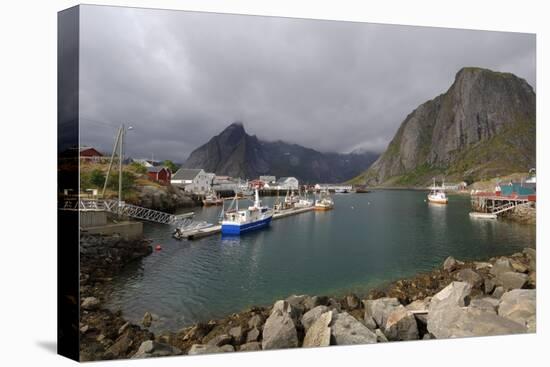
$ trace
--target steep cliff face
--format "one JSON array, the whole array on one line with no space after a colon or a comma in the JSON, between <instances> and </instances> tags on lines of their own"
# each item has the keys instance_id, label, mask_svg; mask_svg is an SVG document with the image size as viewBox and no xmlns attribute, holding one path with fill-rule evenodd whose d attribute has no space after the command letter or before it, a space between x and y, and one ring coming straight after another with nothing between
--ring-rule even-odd
<instances>
[{"instance_id":1,"label":"steep cliff face","mask_svg":"<svg viewBox=\"0 0 550 367\"><path fill-rule=\"evenodd\" d=\"M225 175L244 178L256 178L261 175L274 175L278 177L293 176L304 182L342 182L348 180L368 168L378 156L374 153L364 152L357 154L324 153L298 145L286 143L282 141L268 142L262 141L255 136L248 135L241 123L233 123L218 135L213 138L193 152L182 166L186 168L202 168L209 172L213 172L219 175Z\"/></svg>"},{"instance_id":2,"label":"steep cliff face","mask_svg":"<svg viewBox=\"0 0 550 367\"><path fill-rule=\"evenodd\" d=\"M454 82L447 92L421 105L404 120L387 149L371 167L356 180L362 180L371 185L420 185L430 181L434 175L444 175L451 179L474 179L527 170L535 165L535 94L532 88L526 81L508 73L501 73L479 68L463 68L457 74Z\"/></svg>"}]
</instances>

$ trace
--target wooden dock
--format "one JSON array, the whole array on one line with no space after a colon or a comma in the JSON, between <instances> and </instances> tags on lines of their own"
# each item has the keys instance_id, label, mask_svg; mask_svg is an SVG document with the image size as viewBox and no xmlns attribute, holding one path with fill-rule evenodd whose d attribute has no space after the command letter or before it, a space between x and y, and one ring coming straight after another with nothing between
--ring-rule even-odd
<instances>
[{"instance_id":1,"label":"wooden dock","mask_svg":"<svg viewBox=\"0 0 550 367\"><path fill-rule=\"evenodd\" d=\"M218 224L213 226L201 229L196 230L192 230L185 232L183 232L182 237L190 240L194 240L213 235L221 233L221 225ZM309 212L314 210L313 206L310 207L294 209L289 209L277 212L274 213L272 220L284 218L290 216L297 215L302 213Z\"/></svg>"},{"instance_id":2,"label":"wooden dock","mask_svg":"<svg viewBox=\"0 0 550 367\"><path fill-rule=\"evenodd\" d=\"M471 195L471 205L473 210L470 214L471 217L486 218L492 218L492 219L521 205L529 205L536 200L530 196L520 196L516 195L512 196L500 196L490 193L479 193Z\"/></svg>"}]
</instances>

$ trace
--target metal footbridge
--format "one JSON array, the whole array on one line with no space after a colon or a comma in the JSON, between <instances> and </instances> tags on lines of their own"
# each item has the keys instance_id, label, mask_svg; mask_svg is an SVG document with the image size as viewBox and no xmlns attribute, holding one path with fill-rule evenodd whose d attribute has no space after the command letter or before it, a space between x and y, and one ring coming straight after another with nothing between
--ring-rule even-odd
<instances>
[{"instance_id":1,"label":"metal footbridge","mask_svg":"<svg viewBox=\"0 0 550 367\"><path fill-rule=\"evenodd\" d=\"M194 212L177 215L129 204L115 200L85 199L80 198L76 203L69 201L65 202L65 209L75 209L81 211L104 211L122 216L163 224L172 225L179 227L187 227L192 225Z\"/></svg>"}]
</instances>

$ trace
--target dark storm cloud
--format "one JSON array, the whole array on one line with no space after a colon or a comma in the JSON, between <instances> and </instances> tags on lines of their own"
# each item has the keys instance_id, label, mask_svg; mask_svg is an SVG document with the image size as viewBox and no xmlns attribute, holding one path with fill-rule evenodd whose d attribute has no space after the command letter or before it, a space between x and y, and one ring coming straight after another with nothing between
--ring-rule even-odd
<instances>
[{"instance_id":1,"label":"dark storm cloud","mask_svg":"<svg viewBox=\"0 0 550 367\"><path fill-rule=\"evenodd\" d=\"M111 150L116 128L112 127L124 122L136 128L127 135L127 154L136 157L152 156L183 162L190 152L234 121L243 121L248 132L267 140L285 140L324 151L346 152L358 148L382 151L408 113L420 104L447 90L461 66L476 66L515 73L535 87L535 36L526 34L475 31L353 23L107 7L84 6L81 14L81 143L97 145L104 150Z\"/></svg>"}]
</instances>

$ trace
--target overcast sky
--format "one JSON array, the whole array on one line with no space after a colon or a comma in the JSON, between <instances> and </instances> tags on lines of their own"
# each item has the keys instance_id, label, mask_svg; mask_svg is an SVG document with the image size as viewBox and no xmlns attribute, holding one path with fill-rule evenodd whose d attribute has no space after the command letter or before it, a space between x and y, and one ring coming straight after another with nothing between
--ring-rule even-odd
<instances>
[{"instance_id":1,"label":"overcast sky","mask_svg":"<svg viewBox=\"0 0 550 367\"><path fill-rule=\"evenodd\" d=\"M127 156L184 161L190 152L207 141L234 121L242 121L247 132L265 140L283 140L323 151L346 152L360 148L378 152L383 151L406 116L420 104L446 91L460 67L475 66L513 73L525 79L535 88L535 35L525 34L280 18L95 6L81 6L80 98L81 144L96 146L105 151L111 151L117 124L124 122L136 128L127 135Z\"/></svg>"}]
</instances>

